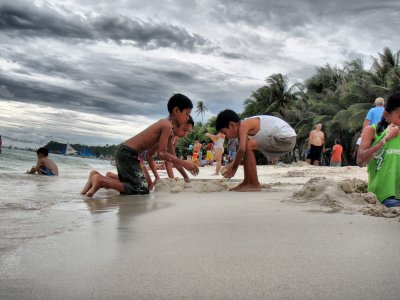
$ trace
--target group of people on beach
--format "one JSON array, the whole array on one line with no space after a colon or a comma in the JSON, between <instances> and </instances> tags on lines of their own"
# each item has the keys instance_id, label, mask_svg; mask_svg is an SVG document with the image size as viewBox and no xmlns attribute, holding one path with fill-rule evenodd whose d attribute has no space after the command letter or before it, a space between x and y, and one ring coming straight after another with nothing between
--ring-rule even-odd
<instances>
[{"instance_id":1,"label":"group of people on beach","mask_svg":"<svg viewBox=\"0 0 400 300\"><path fill-rule=\"evenodd\" d=\"M211 141L206 144L200 143L199 140L195 140L194 145L190 145L189 149L193 151L192 153L191 160L197 165L202 167L206 165L212 166L216 163L215 173L212 175L219 175L222 166L232 162L236 155L238 144L238 138L233 138L228 140L227 149L226 155L224 155L225 151L225 135L220 132L216 134L206 133L206 137ZM207 154L202 153L205 149Z\"/></svg>"},{"instance_id":2,"label":"group of people on beach","mask_svg":"<svg viewBox=\"0 0 400 300\"><path fill-rule=\"evenodd\" d=\"M306 152L306 160L308 164L319 166L323 161L322 156L324 155L325 163L331 166L336 167L340 167L342 164L343 147L342 146L339 138L335 138L334 145L332 148L331 154L330 161L327 160L324 154L327 152L325 148L325 135L322 129L322 123L317 123L311 131L309 135L307 151ZM384 108L385 100L381 97L376 98L374 103L375 107L371 108L368 112L363 123L362 129L368 126L373 126L374 124L378 124L381 120L385 109ZM352 152L354 163L356 163L357 159L358 149L361 142L361 135L357 138L355 146Z\"/></svg>"},{"instance_id":3,"label":"group of people on beach","mask_svg":"<svg viewBox=\"0 0 400 300\"><path fill-rule=\"evenodd\" d=\"M195 176L199 173L199 166L194 162L181 159L175 155L176 136L176 130L187 125L193 105L189 98L181 94L175 94L169 100L167 106L169 114L168 118L160 120L135 136L125 141L118 147L115 157L118 174L114 175L108 173L104 176L96 171L91 172L82 193L90 197L94 195L100 188L112 188L123 194L147 194L159 178L155 178L154 182L149 182L140 165L140 153L147 150L150 168L152 164L151 157L156 151L158 157L186 173L185 169ZM230 178L234 176L239 166L243 162L245 175L243 182L231 190L238 191L257 191L261 189L258 179L254 151L259 150L270 159L282 156L294 148L296 141L296 133L290 125L281 119L273 116L256 116L241 121L239 117L234 111L228 109L219 113L216 120L217 135L207 134L210 139L217 143L217 148L221 148L219 152L222 156L224 138L239 138L239 147L233 162L220 171L225 178ZM221 165L217 161L218 175Z\"/></svg>"},{"instance_id":4,"label":"group of people on beach","mask_svg":"<svg viewBox=\"0 0 400 300\"><path fill-rule=\"evenodd\" d=\"M116 164L118 175L110 172L104 175L96 171L92 171L81 193L91 198L101 188L110 188L118 191L122 194L148 194L157 183L160 178L157 173L152 157L156 152L158 157L165 161L167 172L172 172L172 166L176 167L187 182L189 178L186 171L194 175L198 174L199 168L195 161L190 161L178 158L175 153L175 147L178 139L186 136L194 126L190 113L193 107L192 101L183 94L175 94L169 100L167 106L169 114L168 118L159 120L135 136L123 142L119 145L115 155ZM238 149L231 163L223 168L217 164L216 175L220 172L226 178L232 178L242 163L244 168L244 178L242 182L230 190L243 192L262 190L257 174L256 160L254 151L259 151L270 161L283 156L294 149L297 135L294 129L285 121L275 116L259 115L240 120L239 116L232 110L226 108L217 115L215 128L219 134L206 134L217 145L221 145L222 151L225 138L232 139L238 139ZM369 116L369 123L365 124L358 150L357 161L358 166L367 166L369 178L368 191L373 192L381 203L387 206L400 206L400 139L399 135L400 117L400 92L390 96L384 105L380 99L377 103L382 111L382 116L378 124ZM310 162L322 150L324 143L324 136L321 130L321 124L317 124L316 128L310 134L309 142L310 154ZM38 153L39 160L36 167L32 168L31 173L38 172L50 172L57 176L58 171L47 157L47 153L42 153L39 148ZM145 151L150 166L156 178L152 181L143 165L143 159L140 154ZM337 140L334 147L341 144Z\"/></svg>"}]
</instances>

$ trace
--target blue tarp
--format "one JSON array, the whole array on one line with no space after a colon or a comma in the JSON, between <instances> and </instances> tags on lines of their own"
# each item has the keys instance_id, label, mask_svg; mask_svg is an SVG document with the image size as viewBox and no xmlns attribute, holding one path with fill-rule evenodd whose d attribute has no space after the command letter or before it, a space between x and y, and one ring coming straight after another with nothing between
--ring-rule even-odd
<instances>
[{"instance_id":1,"label":"blue tarp","mask_svg":"<svg viewBox=\"0 0 400 300\"><path fill-rule=\"evenodd\" d=\"M86 157L95 156L90 150L89 148L85 147L83 151L81 151L80 156Z\"/></svg>"}]
</instances>

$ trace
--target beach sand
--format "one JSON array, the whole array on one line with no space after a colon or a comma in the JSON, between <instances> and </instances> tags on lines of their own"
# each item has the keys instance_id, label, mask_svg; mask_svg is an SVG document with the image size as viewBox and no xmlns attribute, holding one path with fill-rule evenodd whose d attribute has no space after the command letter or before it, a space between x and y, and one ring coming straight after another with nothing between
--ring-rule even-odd
<instances>
[{"instance_id":1,"label":"beach sand","mask_svg":"<svg viewBox=\"0 0 400 300\"><path fill-rule=\"evenodd\" d=\"M83 198L77 209L87 211L87 221L79 227L63 233L29 241L3 257L0 273L0 293L2 299L259 299L400 299L400 259L399 218L396 211L385 210L365 195L362 184L367 179L366 170L357 167L341 168L315 167L299 164L288 166L258 166L259 175L263 191L245 193L229 192L226 188L238 184L243 175L241 168L235 178L227 181L211 175L215 168L202 168L199 177L190 184L164 180L150 196L120 196L114 192L102 190L92 199Z\"/></svg>"}]
</instances>

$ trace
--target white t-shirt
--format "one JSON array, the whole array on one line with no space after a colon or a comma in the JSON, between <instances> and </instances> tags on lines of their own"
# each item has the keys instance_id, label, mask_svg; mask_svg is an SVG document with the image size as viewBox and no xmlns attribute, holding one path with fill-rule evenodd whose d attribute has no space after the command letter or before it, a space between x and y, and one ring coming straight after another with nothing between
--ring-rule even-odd
<instances>
[{"instance_id":1,"label":"white t-shirt","mask_svg":"<svg viewBox=\"0 0 400 300\"><path fill-rule=\"evenodd\" d=\"M262 134L267 136L288 137L293 137L297 136L296 132L294 130L288 123L281 119L277 117L266 115L258 115L260 116L255 116L247 118L247 119L258 118L260 119L260 129L255 136L262 133Z\"/></svg>"}]
</instances>

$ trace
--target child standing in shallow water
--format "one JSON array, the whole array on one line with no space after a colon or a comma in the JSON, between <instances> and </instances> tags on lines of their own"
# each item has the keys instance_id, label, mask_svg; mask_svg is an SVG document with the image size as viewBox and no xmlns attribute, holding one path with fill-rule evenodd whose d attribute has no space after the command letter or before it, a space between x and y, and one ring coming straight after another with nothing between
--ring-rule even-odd
<instances>
[{"instance_id":1,"label":"child standing in shallow water","mask_svg":"<svg viewBox=\"0 0 400 300\"><path fill-rule=\"evenodd\" d=\"M241 162L243 162L244 168L244 179L242 183L232 189L235 191L259 191L261 187L257 176L256 161L254 153L255 150L261 151L269 160L280 157L294 149L296 142L296 133L290 125L277 117L264 115L251 117L242 121L234 111L228 109L219 113L216 120L216 130L223 133L228 138L239 138L239 148L233 162L224 168L223 173L224 177L229 178L234 176Z\"/></svg>"},{"instance_id":2,"label":"child standing in shallow water","mask_svg":"<svg viewBox=\"0 0 400 300\"><path fill-rule=\"evenodd\" d=\"M105 176L96 171L91 172L87 182L81 193L91 197L101 188L109 188L117 190L122 194L149 194L149 186L141 169L138 157L140 153L149 149L158 143L157 151L160 158L173 164L178 167L183 167L194 174L198 174L198 167L191 163L180 159L170 153L172 148L173 136L173 127L187 123L193 105L190 99L181 94L175 94L170 99L168 103L169 118L160 120L138 134L122 143L118 148L115 156L118 175L118 179Z\"/></svg>"}]
</instances>

